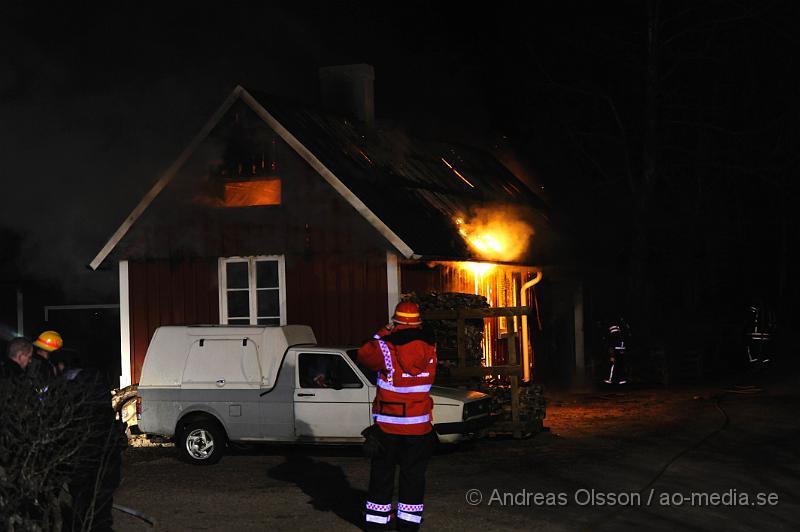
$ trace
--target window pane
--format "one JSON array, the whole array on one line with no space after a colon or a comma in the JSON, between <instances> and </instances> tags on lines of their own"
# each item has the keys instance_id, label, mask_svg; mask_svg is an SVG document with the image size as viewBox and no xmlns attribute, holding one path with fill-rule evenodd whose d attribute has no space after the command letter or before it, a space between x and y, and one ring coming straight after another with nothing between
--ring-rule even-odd
<instances>
[{"instance_id":1,"label":"window pane","mask_svg":"<svg viewBox=\"0 0 800 532\"><path fill-rule=\"evenodd\" d=\"M337 368L334 378L334 386L344 388L361 388L363 385L361 381L357 376L353 370L341 356L336 356Z\"/></svg>"},{"instance_id":2,"label":"window pane","mask_svg":"<svg viewBox=\"0 0 800 532\"><path fill-rule=\"evenodd\" d=\"M280 316L279 297L279 290L257 290L257 315L260 317L269 317Z\"/></svg>"},{"instance_id":3,"label":"window pane","mask_svg":"<svg viewBox=\"0 0 800 532\"><path fill-rule=\"evenodd\" d=\"M350 388L359 388L363 386L362 382L341 356L328 354L304 353L299 355L299 362L298 375L301 387L306 388L331 388L335 389Z\"/></svg>"},{"instance_id":4,"label":"window pane","mask_svg":"<svg viewBox=\"0 0 800 532\"><path fill-rule=\"evenodd\" d=\"M248 273L248 262L230 262L226 264L226 276L227 288L249 288Z\"/></svg>"},{"instance_id":5,"label":"window pane","mask_svg":"<svg viewBox=\"0 0 800 532\"><path fill-rule=\"evenodd\" d=\"M239 318L245 317L246 318L250 316L249 307L249 291L228 291L227 295L228 299L227 301L228 305L228 317Z\"/></svg>"},{"instance_id":6,"label":"window pane","mask_svg":"<svg viewBox=\"0 0 800 532\"><path fill-rule=\"evenodd\" d=\"M260 325L273 325L277 326L280 325L280 319L278 318L259 318L256 322Z\"/></svg>"},{"instance_id":7,"label":"window pane","mask_svg":"<svg viewBox=\"0 0 800 532\"><path fill-rule=\"evenodd\" d=\"M246 319L229 319L228 322L229 325L249 325L250 323L248 318L244 318Z\"/></svg>"},{"instance_id":8,"label":"window pane","mask_svg":"<svg viewBox=\"0 0 800 532\"><path fill-rule=\"evenodd\" d=\"M299 378L300 386L304 388L322 388L331 387L332 383L332 369L331 365L332 359L329 355L319 354L299 354Z\"/></svg>"},{"instance_id":9,"label":"window pane","mask_svg":"<svg viewBox=\"0 0 800 532\"><path fill-rule=\"evenodd\" d=\"M276 288L279 286L278 279L278 261L272 260L256 261L256 274L257 280L256 282L257 288Z\"/></svg>"}]
</instances>

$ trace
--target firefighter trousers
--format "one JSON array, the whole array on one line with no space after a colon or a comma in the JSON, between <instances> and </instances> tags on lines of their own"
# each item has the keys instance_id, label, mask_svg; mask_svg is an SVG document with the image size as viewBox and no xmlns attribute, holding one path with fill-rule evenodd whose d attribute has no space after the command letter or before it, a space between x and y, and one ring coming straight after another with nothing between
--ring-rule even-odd
<instances>
[{"instance_id":1,"label":"firefighter trousers","mask_svg":"<svg viewBox=\"0 0 800 532\"><path fill-rule=\"evenodd\" d=\"M389 434L382 431L378 434L382 445L382 452L372 458L366 514L368 528L385 529L390 519L395 479L395 470L399 467L399 486L398 503L396 508L397 530L418 530L422 520L425 485L425 476L428 462L435 449L436 439L434 431L424 435L403 435Z\"/></svg>"}]
</instances>

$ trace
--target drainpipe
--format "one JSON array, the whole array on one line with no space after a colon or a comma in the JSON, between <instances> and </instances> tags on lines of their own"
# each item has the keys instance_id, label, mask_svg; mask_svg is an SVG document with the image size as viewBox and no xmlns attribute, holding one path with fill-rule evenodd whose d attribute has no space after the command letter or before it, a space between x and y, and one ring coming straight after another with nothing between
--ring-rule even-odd
<instances>
[{"instance_id":1,"label":"drainpipe","mask_svg":"<svg viewBox=\"0 0 800 532\"><path fill-rule=\"evenodd\" d=\"M529 347L528 336L527 315L522 315L522 345L523 355L522 359L523 365L523 382L527 382L531 379L530 370L530 363L531 355ZM541 281L542 277L542 272L538 270L534 278L524 284L521 288L521 306L527 306L527 290Z\"/></svg>"}]
</instances>

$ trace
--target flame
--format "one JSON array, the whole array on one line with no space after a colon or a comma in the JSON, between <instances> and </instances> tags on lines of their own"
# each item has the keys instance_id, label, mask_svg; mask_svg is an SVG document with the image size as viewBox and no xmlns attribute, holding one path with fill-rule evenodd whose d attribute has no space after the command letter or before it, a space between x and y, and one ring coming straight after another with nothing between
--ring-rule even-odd
<instances>
[{"instance_id":1,"label":"flame","mask_svg":"<svg viewBox=\"0 0 800 532\"><path fill-rule=\"evenodd\" d=\"M481 276L489 272L494 269L496 265L491 263L477 262L457 262L456 267L463 269L469 270L476 276Z\"/></svg>"},{"instance_id":2,"label":"flame","mask_svg":"<svg viewBox=\"0 0 800 532\"><path fill-rule=\"evenodd\" d=\"M359 148L357 148L358 153L371 165L373 164L373 163L366 153L362 150Z\"/></svg>"},{"instance_id":3,"label":"flame","mask_svg":"<svg viewBox=\"0 0 800 532\"><path fill-rule=\"evenodd\" d=\"M280 179L259 179L259 180L232 182L225 183L224 192L224 206L229 207L254 206L265 205L281 205L281 183Z\"/></svg>"},{"instance_id":4,"label":"flame","mask_svg":"<svg viewBox=\"0 0 800 532\"><path fill-rule=\"evenodd\" d=\"M281 180L277 178L264 178L244 181L231 181L225 182L222 195L215 195L208 192L203 192L195 196L191 201L196 204L214 207L243 207L281 204Z\"/></svg>"},{"instance_id":5,"label":"flame","mask_svg":"<svg viewBox=\"0 0 800 532\"><path fill-rule=\"evenodd\" d=\"M466 178L446 160L444 158L440 158L448 168L452 171L464 182L472 188L475 188L475 185L473 184Z\"/></svg>"},{"instance_id":6,"label":"flame","mask_svg":"<svg viewBox=\"0 0 800 532\"><path fill-rule=\"evenodd\" d=\"M460 234L481 259L503 261L515 261L523 256L527 248L529 239L534 233L533 228L527 223L516 218L509 209L478 209L468 222L464 217L457 217L454 221Z\"/></svg>"}]
</instances>

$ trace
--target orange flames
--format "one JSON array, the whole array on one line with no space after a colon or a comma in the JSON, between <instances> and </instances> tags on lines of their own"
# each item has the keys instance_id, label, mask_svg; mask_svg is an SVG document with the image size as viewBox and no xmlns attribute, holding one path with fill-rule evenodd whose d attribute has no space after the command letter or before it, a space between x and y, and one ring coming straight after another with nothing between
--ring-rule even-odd
<instances>
[{"instance_id":1,"label":"orange flames","mask_svg":"<svg viewBox=\"0 0 800 532\"><path fill-rule=\"evenodd\" d=\"M280 179L259 179L258 180L231 182L225 183L224 190L224 206L229 207L256 206L263 205L281 205L281 183Z\"/></svg>"},{"instance_id":2,"label":"orange flames","mask_svg":"<svg viewBox=\"0 0 800 532\"><path fill-rule=\"evenodd\" d=\"M455 265L459 268L468 270L473 273L476 279L494 269L495 265L491 263L479 262L456 262Z\"/></svg>"},{"instance_id":3,"label":"orange flames","mask_svg":"<svg viewBox=\"0 0 800 532\"><path fill-rule=\"evenodd\" d=\"M243 207L273 205L281 205L281 181L278 177L225 182L221 194L205 191L195 196L192 201L197 204L215 207Z\"/></svg>"},{"instance_id":4,"label":"orange flames","mask_svg":"<svg viewBox=\"0 0 800 532\"><path fill-rule=\"evenodd\" d=\"M455 222L460 234L481 259L492 261L511 262L521 259L527 249L529 240L534 233L534 229L527 223L521 220L509 209L476 209L469 219L462 217L456 218Z\"/></svg>"}]
</instances>

